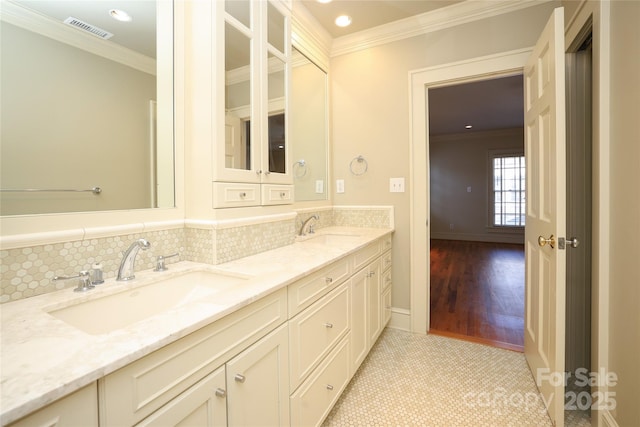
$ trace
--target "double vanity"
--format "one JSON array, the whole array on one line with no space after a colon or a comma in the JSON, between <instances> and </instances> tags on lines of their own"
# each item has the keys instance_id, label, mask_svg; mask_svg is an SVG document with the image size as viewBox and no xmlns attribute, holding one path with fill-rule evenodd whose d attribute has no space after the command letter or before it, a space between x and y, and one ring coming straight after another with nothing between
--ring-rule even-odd
<instances>
[{"instance_id":1,"label":"double vanity","mask_svg":"<svg viewBox=\"0 0 640 427\"><path fill-rule=\"evenodd\" d=\"M319 425L325 418L390 319L391 293L391 229L342 227L327 227L287 246L215 266L184 261L168 265L168 271L137 271L135 280L120 282L111 279L87 292L75 293L71 288L2 305L1 424L14 426L49 425L117 426L216 425Z\"/></svg>"}]
</instances>

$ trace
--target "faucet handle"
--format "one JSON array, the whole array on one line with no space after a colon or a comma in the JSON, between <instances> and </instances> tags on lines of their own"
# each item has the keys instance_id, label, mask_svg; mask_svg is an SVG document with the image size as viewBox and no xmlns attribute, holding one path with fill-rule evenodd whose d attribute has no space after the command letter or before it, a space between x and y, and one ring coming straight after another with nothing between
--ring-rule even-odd
<instances>
[{"instance_id":1,"label":"faucet handle","mask_svg":"<svg viewBox=\"0 0 640 427\"><path fill-rule=\"evenodd\" d=\"M165 260L168 258L175 257L179 255L179 253L173 253L175 254L167 255L163 255L157 256L156 261L156 266L153 271L159 272L161 271L165 271L168 269L165 264Z\"/></svg>"},{"instance_id":2,"label":"faucet handle","mask_svg":"<svg viewBox=\"0 0 640 427\"><path fill-rule=\"evenodd\" d=\"M68 280L77 278L79 279L78 286L72 290L75 292L84 292L95 288L91 280L90 273L89 271L84 270L79 272L79 274L72 276L56 276L52 279L55 281L60 280Z\"/></svg>"}]
</instances>

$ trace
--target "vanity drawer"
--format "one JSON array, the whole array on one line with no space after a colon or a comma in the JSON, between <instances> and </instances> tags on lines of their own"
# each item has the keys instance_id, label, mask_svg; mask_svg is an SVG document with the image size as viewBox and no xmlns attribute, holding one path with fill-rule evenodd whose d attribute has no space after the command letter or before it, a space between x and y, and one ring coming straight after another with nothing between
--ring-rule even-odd
<instances>
[{"instance_id":1,"label":"vanity drawer","mask_svg":"<svg viewBox=\"0 0 640 427\"><path fill-rule=\"evenodd\" d=\"M392 235L385 235L381 240L381 250L383 251L390 250L392 247Z\"/></svg>"},{"instance_id":2,"label":"vanity drawer","mask_svg":"<svg viewBox=\"0 0 640 427\"><path fill-rule=\"evenodd\" d=\"M387 270L383 272L381 279L381 287L382 291L384 291L390 287L392 283L392 278L391 269L387 269ZM384 261L383 259L383 263L384 265Z\"/></svg>"},{"instance_id":3,"label":"vanity drawer","mask_svg":"<svg viewBox=\"0 0 640 427\"><path fill-rule=\"evenodd\" d=\"M295 390L330 351L349 331L350 308L349 287L343 284L297 316L289 321L290 363L290 390Z\"/></svg>"},{"instance_id":4,"label":"vanity drawer","mask_svg":"<svg viewBox=\"0 0 640 427\"><path fill-rule=\"evenodd\" d=\"M237 183L219 182L213 182L213 207L218 208L252 206L260 205L260 184Z\"/></svg>"},{"instance_id":5,"label":"vanity drawer","mask_svg":"<svg viewBox=\"0 0 640 427\"><path fill-rule=\"evenodd\" d=\"M355 253L354 258L354 272L356 272L371 262L380 255L381 251L381 240L378 240L372 243L371 243Z\"/></svg>"},{"instance_id":6,"label":"vanity drawer","mask_svg":"<svg viewBox=\"0 0 640 427\"><path fill-rule=\"evenodd\" d=\"M99 383L101 425L116 426L134 425L197 382L245 348L284 322L287 318L286 288L265 297L235 312L104 377Z\"/></svg>"},{"instance_id":7,"label":"vanity drawer","mask_svg":"<svg viewBox=\"0 0 640 427\"><path fill-rule=\"evenodd\" d=\"M382 255L382 267L381 265L382 271L384 271L389 270L392 264L392 254L390 250Z\"/></svg>"},{"instance_id":8,"label":"vanity drawer","mask_svg":"<svg viewBox=\"0 0 640 427\"><path fill-rule=\"evenodd\" d=\"M292 317L297 314L346 280L350 275L349 258L344 258L337 261L317 272L297 281L288 287L288 292L289 316Z\"/></svg>"},{"instance_id":9,"label":"vanity drawer","mask_svg":"<svg viewBox=\"0 0 640 427\"><path fill-rule=\"evenodd\" d=\"M291 426L319 426L330 411L348 383L350 378L349 363L349 335L327 356L323 362L291 397Z\"/></svg>"},{"instance_id":10,"label":"vanity drawer","mask_svg":"<svg viewBox=\"0 0 640 427\"><path fill-rule=\"evenodd\" d=\"M89 427L98 426L98 409L97 390L96 383L94 382L89 385L60 399L13 423L7 426L10 427L57 426L55 427L78 426Z\"/></svg>"},{"instance_id":11,"label":"vanity drawer","mask_svg":"<svg viewBox=\"0 0 640 427\"><path fill-rule=\"evenodd\" d=\"M262 184L262 205L269 205L292 204L294 199L293 192L293 185L287 185Z\"/></svg>"},{"instance_id":12,"label":"vanity drawer","mask_svg":"<svg viewBox=\"0 0 640 427\"><path fill-rule=\"evenodd\" d=\"M392 305L391 296L391 289L390 287L383 292L382 297L382 328L386 327L391 318L391 309Z\"/></svg>"}]
</instances>

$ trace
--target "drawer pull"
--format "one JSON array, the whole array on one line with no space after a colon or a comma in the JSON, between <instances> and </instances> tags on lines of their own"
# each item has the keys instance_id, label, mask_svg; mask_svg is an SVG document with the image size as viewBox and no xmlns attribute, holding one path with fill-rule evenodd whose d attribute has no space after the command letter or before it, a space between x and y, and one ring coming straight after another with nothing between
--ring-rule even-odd
<instances>
[{"instance_id":1,"label":"drawer pull","mask_svg":"<svg viewBox=\"0 0 640 427\"><path fill-rule=\"evenodd\" d=\"M326 384L328 385L326 386L327 390L331 391L335 388L330 384Z\"/></svg>"},{"instance_id":2,"label":"drawer pull","mask_svg":"<svg viewBox=\"0 0 640 427\"><path fill-rule=\"evenodd\" d=\"M333 328L333 324L332 323L328 323L328 322L323 325L327 328Z\"/></svg>"},{"instance_id":3,"label":"drawer pull","mask_svg":"<svg viewBox=\"0 0 640 427\"><path fill-rule=\"evenodd\" d=\"M246 379L245 376L244 376L240 374L236 374L234 378L236 382L243 383L244 383Z\"/></svg>"},{"instance_id":4,"label":"drawer pull","mask_svg":"<svg viewBox=\"0 0 640 427\"><path fill-rule=\"evenodd\" d=\"M222 397L220 398L226 397L226 391L224 389L218 388L217 388L215 392L215 395L218 397Z\"/></svg>"},{"instance_id":5,"label":"drawer pull","mask_svg":"<svg viewBox=\"0 0 640 427\"><path fill-rule=\"evenodd\" d=\"M281 198L285 198L286 194L285 192L281 192L280 194Z\"/></svg>"},{"instance_id":6,"label":"drawer pull","mask_svg":"<svg viewBox=\"0 0 640 427\"><path fill-rule=\"evenodd\" d=\"M246 192L243 192L239 193L239 195L241 198L245 198L247 195L247 193Z\"/></svg>"},{"instance_id":7,"label":"drawer pull","mask_svg":"<svg viewBox=\"0 0 640 427\"><path fill-rule=\"evenodd\" d=\"M330 277L327 277L325 280L325 281L327 285L332 283L333 281L334 280Z\"/></svg>"}]
</instances>

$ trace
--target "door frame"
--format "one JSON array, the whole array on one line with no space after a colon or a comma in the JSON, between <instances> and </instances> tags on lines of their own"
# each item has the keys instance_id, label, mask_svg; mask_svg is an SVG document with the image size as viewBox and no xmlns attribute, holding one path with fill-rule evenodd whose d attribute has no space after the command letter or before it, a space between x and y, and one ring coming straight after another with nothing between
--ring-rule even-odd
<instances>
[{"instance_id":1,"label":"door frame","mask_svg":"<svg viewBox=\"0 0 640 427\"><path fill-rule=\"evenodd\" d=\"M429 252L430 209L429 190L429 157L428 89L437 87L522 74L524 65L532 50L528 48L511 51L409 72L410 122L410 156L411 160L410 173L410 255L411 262L410 271L410 329L412 333L426 334L429 328L430 267Z\"/></svg>"},{"instance_id":2,"label":"door frame","mask_svg":"<svg viewBox=\"0 0 640 427\"><path fill-rule=\"evenodd\" d=\"M609 233L610 221L609 203L610 173L610 155L609 142L610 128L609 95L610 73L610 4L606 1L583 1L565 19L565 47L568 52L576 48L575 43L586 25L592 25L593 43L593 109L592 158L593 166L592 189L592 320L591 336L592 371L608 367L609 293L608 285L610 270L608 256L610 245ZM429 327L429 214L428 131L427 88L454 82L485 78L500 73L521 72L531 49L524 49L409 72L410 148L410 332L426 335ZM600 414L592 413L592 422L596 425L604 425L602 420L613 420L608 410ZM607 392L606 385L591 391Z\"/></svg>"}]
</instances>

